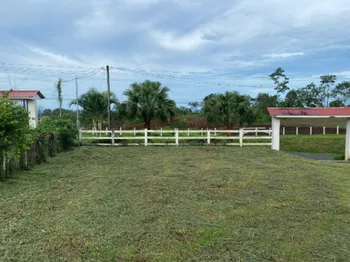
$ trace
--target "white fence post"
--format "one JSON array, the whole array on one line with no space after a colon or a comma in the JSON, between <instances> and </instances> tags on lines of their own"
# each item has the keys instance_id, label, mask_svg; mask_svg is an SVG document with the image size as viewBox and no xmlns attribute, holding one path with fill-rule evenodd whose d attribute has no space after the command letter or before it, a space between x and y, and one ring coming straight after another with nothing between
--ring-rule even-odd
<instances>
[{"instance_id":1,"label":"white fence post","mask_svg":"<svg viewBox=\"0 0 350 262\"><path fill-rule=\"evenodd\" d=\"M327 134L326 133L326 127L324 125L323 130L323 135Z\"/></svg>"},{"instance_id":2,"label":"white fence post","mask_svg":"<svg viewBox=\"0 0 350 262\"><path fill-rule=\"evenodd\" d=\"M175 143L177 147L179 144L179 130L177 129L175 129Z\"/></svg>"},{"instance_id":3,"label":"white fence post","mask_svg":"<svg viewBox=\"0 0 350 262\"><path fill-rule=\"evenodd\" d=\"M163 132L162 127L160 131L161 137L163 136Z\"/></svg>"},{"instance_id":4,"label":"white fence post","mask_svg":"<svg viewBox=\"0 0 350 262\"><path fill-rule=\"evenodd\" d=\"M79 131L78 136L79 146L82 140L82 132L80 128Z\"/></svg>"},{"instance_id":5,"label":"white fence post","mask_svg":"<svg viewBox=\"0 0 350 262\"><path fill-rule=\"evenodd\" d=\"M190 129L188 127L188 138L190 135Z\"/></svg>"},{"instance_id":6,"label":"white fence post","mask_svg":"<svg viewBox=\"0 0 350 262\"><path fill-rule=\"evenodd\" d=\"M255 136L258 136L258 128L255 128Z\"/></svg>"},{"instance_id":7,"label":"white fence post","mask_svg":"<svg viewBox=\"0 0 350 262\"><path fill-rule=\"evenodd\" d=\"M134 127L134 136L136 136L136 127Z\"/></svg>"},{"instance_id":8,"label":"white fence post","mask_svg":"<svg viewBox=\"0 0 350 262\"><path fill-rule=\"evenodd\" d=\"M120 127L120 136L122 136L122 127Z\"/></svg>"},{"instance_id":9,"label":"white fence post","mask_svg":"<svg viewBox=\"0 0 350 262\"><path fill-rule=\"evenodd\" d=\"M239 131L239 141L240 147L243 147L243 128L240 128Z\"/></svg>"},{"instance_id":10,"label":"white fence post","mask_svg":"<svg viewBox=\"0 0 350 262\"><path fill-rule=\"evenodd\" d=\"M210 144L210 139L211 141L210 136L210 131L208 128L207 133L207 143Z\"/></svg>"},{"instance_id":11,"label":"white fence post","mask_svg":"<svg viewBox=\"0 0 350 262\"><path fill-rule=\"evenodd\" d=\"M111 133L112 131L111 135L112 145L115 145L115 133L113 128L112 130Z\"/></svg>"},{"instance_id":12,"label":"white fence post","mask_svg":"<svg viewBox=\"0 0 350 262\"><path fill-rule=\"evenodd\" d=\"M339 135L339 126L337 126L337 135Z\"/></svg>"},{"instance_id":13,"label":"white fence post","mask_svg":"<svg viewBox=\"0 0 350 262\"><path fill-rule=\"evenodd\" d=\"M296 135L299 135L299 129L300 128L296 127Z\"/></svg>"},{"instance_id":14,"label":"white fence post","mask_svg":"<svg viewBox=\"0 0 350 262\"><path fill-rule=\"evenodd\" d=\"M108 127L106 127L106 135L108 135Z\"/></svg>"},{"instance_id":15,"label":"white fence post","mask_svg":"<svg viewBox=\"0 0 350 262\"><path fill-rule=\"evenodd\" d=\"M313 128L314 127L310 126L310 135L314 134L313 133Z\"/></svg>"},{"instance_id":16,"label":"white fence post","mask_svg":"<svg viewBox=\"0 0 350 262\"><path fill-rule=\"evenodd\" d=\"M146 147L148 144L148 129L146 128L144 132L145 132L144 135L144 143Z\"/></svg>"},{"instance_id":17,"label":"white fence post","mask_svg":"<svg viewBox=\"0 0 350 262\"><path fill-rule=\"evenodd\" d=\"M285 127L283 125L282 131L283 133L283 137L285 134Z\"/></svg>"},{"instance_id":18,"label":"white fence post","mask_svg":"<svg viewBox=\"0 0 350 262\"><path fill-rule=\"evenodd\" d=\"M217 129L215 127L214 132L215 137L217 134Z\"/></svg>"}]
</instances>

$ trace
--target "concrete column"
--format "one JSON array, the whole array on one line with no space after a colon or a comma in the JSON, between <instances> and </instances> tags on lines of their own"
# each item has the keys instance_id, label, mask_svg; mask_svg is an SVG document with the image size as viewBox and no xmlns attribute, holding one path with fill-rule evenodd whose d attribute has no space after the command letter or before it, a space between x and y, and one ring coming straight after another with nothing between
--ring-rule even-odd
<instances>
[{"instance_id":1,"label":"concrete column","mask_svg":"<svg viewBox=\"0 0 350 262\"><path fill-rule=\"evenodd\" d=\"M345 156L345 160L350 160L350 118L346 120L346 141Z\"/></svg>"},{"instance_id":2,"label":"concrete column","mask_svg":"<svg viewBox=\"0 0 350 262\"><path fill-rule=\"evenodd\" d=\"M279 151L280 149L280 119L273 117L272 118L272 149L275 150Z\"/></svg>"}]
</instances>

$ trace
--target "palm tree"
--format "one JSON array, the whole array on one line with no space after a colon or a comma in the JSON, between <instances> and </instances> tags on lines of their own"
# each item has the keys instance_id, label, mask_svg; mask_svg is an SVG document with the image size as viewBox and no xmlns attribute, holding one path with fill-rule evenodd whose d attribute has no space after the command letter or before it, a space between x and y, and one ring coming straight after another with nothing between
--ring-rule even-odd
<instances>
[{"instance_id":1,"label":"palm tree","mask_svg":"<svg viewBox=\"0 0 350 262\"><path fill-rule=\"evenodd\" d=\"M253 110L250 103L250 96L241 95L237 92L226 92L223 94L212 94L204 98L202 110L203 115L207 118L209 122L212 122L226 126L228 129L232 129L234 125L239 125L240 127L245 123L251 124L254 120L254 115Z\"/></svg>"},{"instance_id":2,"label":"palm tree","mask_svg":"<svg viewBox=\"0 0 350 262\"><path fill-rule=\"evenodd\" d=\"M190 106L194 113L198 113L199 110L198 109L201 105L201 103L199 102L189 102L188 105Z\"/></svg>"},{"instance_id":3,"label":"palm tree","mask_svg":"<svg viewBox=\"0 0 350 262\"><path fill-rule=\"evenodd\" d=\"M100 92L94 88L91 88L89 91L79 97L78 99L71 102L71 105L75 105L77 104L82 107L83 111L87 116L92 118L94 128L97 125L100 130L102 129L103 121L106 117L108 113L108 92ZM111 104L117 104L117 100L115 94L111 93Z\"/></svg>"},{"instance_id":4,"label":"palm tree","mask_svg":"<svg viewBox=\"0 0 350 262\"><path fill-rule=\"evenodd\" d=\"M124 94L127 98L126 105L126 111L129 117L133 118L140 117L144 120L145 124L145 128L150 129L151 127L151 119L158 118L163 121L169 121L174 114L176 107L175 102L168 97L169 88L165 87L159 82L154 82L147 80L142 83L136 83L131 84L130 88L125 91Z\"/></svg>"}]
</instances>

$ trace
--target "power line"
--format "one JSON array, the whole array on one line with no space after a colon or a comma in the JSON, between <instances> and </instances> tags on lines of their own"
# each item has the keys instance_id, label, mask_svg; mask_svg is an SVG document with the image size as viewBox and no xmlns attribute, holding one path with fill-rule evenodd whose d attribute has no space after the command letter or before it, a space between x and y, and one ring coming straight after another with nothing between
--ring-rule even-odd
<instances>
[{"instance_id":1,"label":"power line","mask_svg":"<svg viewBox=\"0 0 350 262\"><path fill-rule=\"evenodd\" d=\"M88 73L85 74L80 76L76 76L75 78L67 80L64 80L65 84L66 83L80 79L87 78L91 76L93 76L97 74L103 70L105 69L103 68L99 68L94 70L88 72Z\"/></svg>"},{"instance_id":2,"label":"power line","mask_svg":"<svg viewBox=\"0 0 350 262\"><path fill-rule=\"evenodd\" d=\"M37 67L60 68L70 68L75 69L79 68L90 69L94 69L94 67L84 66L75 66L57 65L52 65L34 64L24 64L20 63L20 64L7 63L3 63L4 65L11 66L18 66L33 67Z\"/></svg>"},{"instance_id":3,"label":"power line","mask_svg":"<svg viewBox=\"0 0 350 262\"><path fill-rule=\"evenodd\" d=\"M219 82L201 80L197 80L192 78L175 76L173 75L169 75L157 74L146 72L142 70L138 70L130 69L119 67L111 67L111 69L130 72L137 75L142 75L144 76L158 78L172 80L186 82L199 84L210 85L222 86L233 87L261 87L261 85L249 85L235 84Z\"/></svg>"}]
</instances>

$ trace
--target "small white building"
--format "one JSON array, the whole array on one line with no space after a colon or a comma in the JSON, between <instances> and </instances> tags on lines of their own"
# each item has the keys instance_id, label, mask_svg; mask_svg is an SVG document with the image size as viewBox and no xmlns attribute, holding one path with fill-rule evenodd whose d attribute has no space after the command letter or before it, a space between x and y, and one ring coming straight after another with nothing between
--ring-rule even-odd
<instances>
[{"instance_id":1,"label":"small white building","mask_svg":"<svg viewBox=\"0 0 350 262\"><path fill-rule=\"evenodd\" d=\"M8 98L16 102L24 107L29 113L29 122L31 126L35 128L38 126L39 114L39 109L37 103L37 101L45 98L41 92L37 90L16 90L10 91L4 90L0 90L0 96L1 98L4 94L9 92L9 94Z\"/></svg>"},{"instance_id":2,"label":"small white building","mask_svg":"<svg viewBox=\"0 0 350 262\"><path fill-rule=\"evenodd\" d=\"M350 160L350 107L343 107L313 108L277 108L268 108L268 111L272 119L272 149L279 151L280 149L280 119L290 119L294 118L305 119L314 119L319 118L323 119L334 118L338 118L345 119L346 123L345 154L345 160Z\"/></svg>"}]
</instances>

